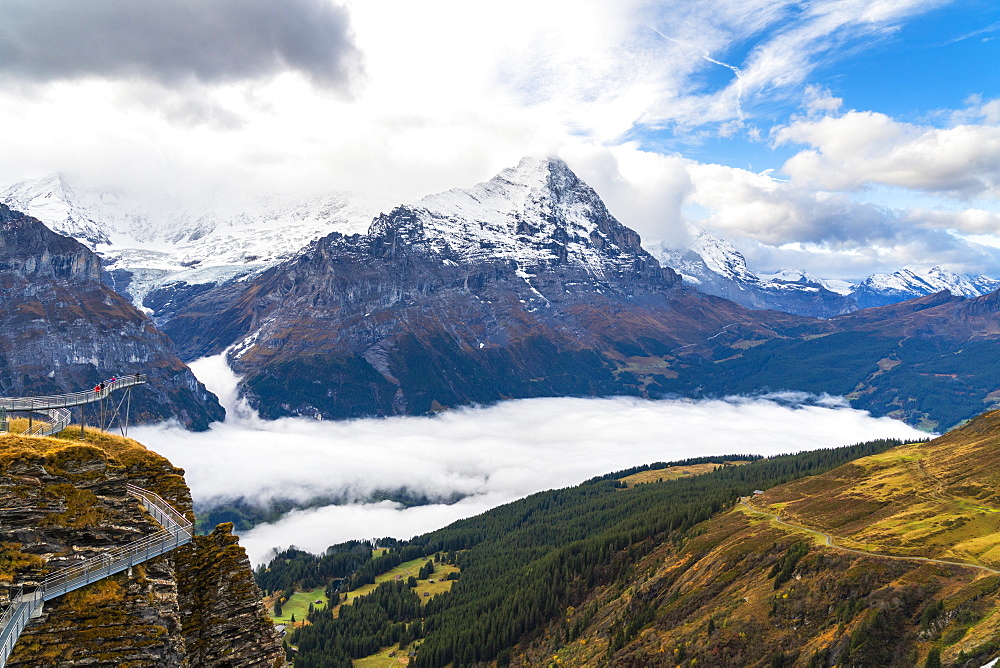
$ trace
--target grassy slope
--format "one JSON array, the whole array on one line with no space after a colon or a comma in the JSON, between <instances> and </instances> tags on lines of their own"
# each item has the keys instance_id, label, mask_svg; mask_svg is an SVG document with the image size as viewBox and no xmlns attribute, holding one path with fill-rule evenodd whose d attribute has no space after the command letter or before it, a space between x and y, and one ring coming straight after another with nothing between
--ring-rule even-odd
<instances>
[{"instance_id":1,"label":"grassy slope","mask_svg":"<svg viewBox=\"0 0 1000 668\"><path fill-rule=\"evenodd\" d=\"M711 463L682 466L672 466L661 469L653 469L636 473L620 479L630 488L638 484L662 482L695 475L699 475L713 471L719 464ZM729 465L741 465L747 463L746 461L725 462Z\"/></svg>"},{"instance_id":2,"label":"grassy slope","mask_svg":"<svg viewBox=\"0 0 1000 668\"><path fill-rule=\"evenodd\" d=\"M449 574L461 572L458 566L437 561L433 573L426 579L417 581L417 585L413 590L425 604L436 595L450 591L456 580L445 579ZM342 605L351 605L358 597L371 593L381 583L390 582L399 577L405 580L411 576L416 578L421 567L429 560L425 556L402 564L386 573L376 577L376 584L365 585L346 593L347 599ZM395 646L384 648L374 655L354 661L356 668L380 668L406 664L407 650L400 650ZM377 556L386 550L377 550L373 556ZM335 606L334 615L336 615L340 606ZM296 620L305 618L296 615Z\"/></svg>"},{"instance_id":3,"label":"grassy slope","mask_svg":"<svg viewBox=\"0 0 1000 668\"><path fill-rule=\"evenodd\" d=\"M515 653L513 664L606 665L649 665L712 666L827 665L834 659L865 665L922 666L931 648L941 649L944 665L981 665L1000 652L1000 577L974 569L862 556L826 547L812 536L736 509L698 526L681 546L663 545L636 565L634 579L595 590L587 600ZM755 502L785 519L832 534L838 543L891 553L938 557L1000 568L1000 414L994 411L930 443L902 446L819 475L773 488ZM806 554L791 564L786 581L775 578L798 542ZM625 645L609 656L609 646L624 631ZM643 608L652 610L647 622L639 618ZM785 663L773 664L778 653Z\"/></svg>"},{"instance_id":4,"label":"grassy slope","mask_svg":"<svg viewBox=\"0 0 1000 668\"><path fill-rule=\"evenodd\" d=\"M264 605L270 612L272 621L277 624L292 624L291 617L295 617L295 625L301 625L305 620L311 603L316 607L327 607L328 601L325 592L325 586L321 586L311 590L295 592L289 599L282 604L282 615L276 617L273 613L275 604L281 593L264 598ZM320 604L315 603L320 600Z\"/></svg>"},{"instance_id":5,"label":"grassy slope","mask_svg":"<svg viewBox=\"0 0 1000 668\"><path fill-rule=\"evenodd\" d=\"M780 512L784 520L807 525L833 535L842 545L895 554L951 559L1000 568L1000 411L986 414L970 424L927 443L899 447L877 456L866 458L826 474L802 480L769 491L755 502L758 507Z\"/></svg>"}]
</instances>

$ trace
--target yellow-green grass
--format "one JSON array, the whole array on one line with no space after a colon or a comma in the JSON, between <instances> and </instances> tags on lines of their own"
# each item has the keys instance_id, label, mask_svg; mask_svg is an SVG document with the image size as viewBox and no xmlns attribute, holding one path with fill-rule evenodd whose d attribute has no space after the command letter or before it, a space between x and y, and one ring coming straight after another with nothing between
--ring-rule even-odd
<instances>
[{"instance_id":1,"label":"yellow-green grass","mask_svg":"<svg viewBox=\"0 0 1000 668\"><path fill-rule=\"evenodd\" d=\"M0 434L0 459L9 461L25 454L50 455L72 448L83 446L94 446L119 463L128 466L143 463L151 464L166 461L136 441L113 434L88 427L81 438L80 425L72 425L51 437L29 436L17 433L28 427L28 419L17 418L10 420L10 433Z\"/></svg>"},{"instance_id":2,"label":"yellow-green grass","mask_svg":"<svg viewBox=\"0 0 1000 668\"><path fill-rule=\"evenodd\" d=\"M449 574L461 572L456 565L437 562L433 573L426 579L417 581L417 585L413 590L421 599L424 604L438 594L449 591L455 581L446 579ZM399 579L406 581L411 576L416 577L420 569L429 560L425 557L406 562L387 573L376 577L376 584L363 586L348 593L348 600L343 604L352 604L356 598L372 591L381 583ZM409 649L417 645L413 645L401 651L397 646L383 648L376 654L353 662L355 668L386 668L408 663L407 655ZM396 652L397 657L388 657L391 652ZM340 609L338 605L333 614Z\"/></svg>"},{"instance_id":3,"label":"yellow-green grass","mask_svg":"<svg viewBox=\"0 0 1000 668\"><path fill-rule=\"evenodd\" d=\"M778 526L782 531L801 535L816 545L825 545L826 541L822 533L805 527L793 527L785 525ZM742 513L753 519L757 519L762 517L756 511L739 503L735 508L736 512Z\"/></svg>"},{"instance_id":4,"label":"yellow-green grass","mask_svg":"<svg viewBox=\"0 0 1000 668\"><path fill-rule=\"evenodd\" d=\"M347 593L347 599L343 603L350 604L358 597L372 592L380 584L398 579L405 581L411 576L416 578L421 568L430 558L422 557L404 563L381 575L377 576L375 584L364 585ZM417 586L414 590L422 599L426 599L449 590L454 581L444 579L448 574L461 570L456 566L439 562L435 564L435 570L427 580L418 580ZM429 593L429 597L423 597L424 592ZM432 584L430 580L436 581Z\"/></svg>"},{"instance_id":5,"label":"yellow-green grass","mask_svg":"<svg viewBox=\"0 0 1000 668\"><path fill-rule=\"evenodd\" d=\"M825 474L806 478L769 491L754 501L756 507L779 515L788 522L818 529L830 535L842 546L899 555L949 559L1000 568L1000 466L1000 411L982 415L967 426L928 442L901 446L881 454L861 459Z\"/></svg>"},{"instance_id":6,"label":"yellow-green grass","mask_svg":"<svg viewBox=\"0 0 1000 668\"><path fill-rule=\"evenodd\" d=\"M13 432L0 434L0 472L20 461L29 461L41 464L48 472L75 481L98 478L108 474L98 466L81 473L70 473L78 463L103 460L109 469L117 469L129 477L145 479L144 485L174 504L179 510L189 511L190 494L183 478L183 471L172 466L166 459L134 440L88 427L82 434L79 425L73 425L51 437L27 436ZM27 420L23 420L23 426L27 427Z\"/></svg>"},{"instance_id":7,"label":"yellow-green grass","mask_svg":"<svg viewBox=\"0 0 1000 668\"><path fill-rule=\"evenodd\" d=\"M407 649L401 650L394 646L389 648L384 648L374 655L360 659L356 659L352 661L354 668L396 668L402 665L407 665L409 662L408 654L410 645ZM395 653L396 656L390 657L390 653Z\"/></svg>"},{"instance_id":8,"label":"yellow-green grass","mask_svg":"<svg viewBox=\"0 0 1000 668\"><path fill-rule=\"evenodd\" d=\"M281 624L291 624L291 619L294 615L296 625L300 625L307 617L309 605L313 604L317 607L327 608L329 602L325 594L325 587L319 587L312 590L294 593L289 599L282 604L282 616L274 616L274 606L280 593L263 599L265 604L274 623ZM322 607L314 602L318 600L322 600Z\"/></svg>"},{"instance_id":9,"label":"yellow-green grass","mask_svg":"<svg viewBox=\"0 0 1000 668\"><path fill-rule=\"evenodd\" d=\"M434 571L427 580L418 580L414 592L418 594L425 604L431 598L439 594L449 591L453 585L455 581L446 579L448 574L460 572L460 568L452 564L436 563ZM424 596L425 592L428 596Z\"/></svg>"},{"instance_id":10,"label":"yellow-green grass","mask_svg":"<svg viewBox=\"0 0 1000 668\"><path fill-rule=\"evenodd\" d=\"M664 482L677 479L711 472L720 465L715 463L706 463L682 466L673 466L661 469L643 471L621 478L620 481L625 482L630 488L638 484ZM747 463L746 461L732 461L725 464L738 465Z\"/></svg>"}]
</instances>

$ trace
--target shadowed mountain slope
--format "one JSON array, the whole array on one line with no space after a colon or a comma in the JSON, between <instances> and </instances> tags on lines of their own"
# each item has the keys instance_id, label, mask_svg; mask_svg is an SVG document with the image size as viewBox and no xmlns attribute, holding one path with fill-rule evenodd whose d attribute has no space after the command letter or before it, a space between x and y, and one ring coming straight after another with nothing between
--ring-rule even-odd
<instances>
[{"instance_id":1,"label":"shadowed mountain slope","mask_svg":"<svg viewBox=\"0 0 1000 668\"><path fill-rule=\"evenodd\" d=\"M771 312L755 312L680 287L677 275L643 250L635 233L614 219L593 191L558 160L527 160L470 190L448 191L378 217L365 236L328 235L291 261L250 282L229 284L201 295L164 327L188 359L218 352L231 345L230 362L245 377L241 389L265 417L292 414L332 417L424 413L439 407L533 396L643 395L656 376L670 373L662 359L677 348L701 341L736 323L758 338L775 337L775 327L798 324L799 318ZM652 364L633 366L628 358L651 358Z\"/></svg>"},{"instance_id":2,"label":"shadowed mountain slope","mask_svg":"<svg viewBox=\"0 0 1000 668\"><path fill-rule=\"evenodd\" d=\"M693 396L751 393L770 390L796 390L847 396L852 405L878 416L887 415L921 427L944 431L985 410L1000 405L1000 371L994 361L1000 358L1000 292L969 299L943 292L895 304L865 310L782 330L783 337L750 341L729 330L714 340L679 352L681 359L672 366L678 376L661 381L664 390Z\"/></svg>"},{"instance_id":3,"label":"shadowed mountain slope","mask_svg":"<svg viewBox=\"0 0 1000 668\"><path fill-rule=\"evenodd\" d=\"M172 344L143 313L101 283L100 259L78 241L54 233L34 219L13 211L0 203L0 390L1 396L25 396L55 394L84 390L111 376L140 372L148 375L150 383L135 390L131 407L133 421L176 419L190 428L205 429L212 420L221 420L225 414L215 397L200 384L175 354Z\"/></svg>"},{"instance_id":4,"label":"shadowed mountain slope","mask_svg":"<svg viewBox=\"0 0 1000 668\"><path fill-rule=\"evenodd\" d=\"M969 299L942 292L824 320L744 307L682 285L677 273L659 263L641 247L638 235L614 219L596 194L558 159L527 160L484 183L431 196L377 217L365 236L332 234L314 243L293 259L250 280L227 283L192 298L163 326L186 360L228 350L229 363L243 377L239 391L267 418L296 415L330 418L424 413L454 406L526 397L623 395L708 397L790 390L846 396L853 406L940 432L1000 403L1000 374L992 362L1000 353L1000 300L995 293Z\"/></svg>"}]
</instances>

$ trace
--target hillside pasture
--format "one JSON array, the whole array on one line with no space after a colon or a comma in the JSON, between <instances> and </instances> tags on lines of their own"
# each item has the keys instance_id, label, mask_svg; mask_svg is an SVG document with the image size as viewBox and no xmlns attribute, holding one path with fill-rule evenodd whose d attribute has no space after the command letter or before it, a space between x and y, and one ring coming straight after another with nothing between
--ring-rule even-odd
<instances>
[{"instance_id":1,"label":"hillside pasture","mask_svg":"<svg viewBox=\"0 0 1000 668\"><path fill-rule=\"evenodd\" d=\"M652 469L640 472L621 478L620 481L626 483L629 489L639 484L665 482L681 478L694 476L712 472L716 468L720 466L746 464L746 461L728 461L721 465L716 463L708 463L678 466L672 466L660 469Z\"/></svg>"}]
</instances>

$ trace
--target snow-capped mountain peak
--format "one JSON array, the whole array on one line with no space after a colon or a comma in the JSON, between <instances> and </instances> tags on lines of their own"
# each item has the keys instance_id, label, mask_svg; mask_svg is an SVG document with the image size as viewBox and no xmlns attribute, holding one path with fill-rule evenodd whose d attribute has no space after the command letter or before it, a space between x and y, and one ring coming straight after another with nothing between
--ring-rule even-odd
<instances>
[{"instance_id":1,"label":"snow-capped mountain peak","mask_svg":"<svg viewBox=\"0 0 1000 668\"><path fill-rule=\"evenodd\" d=\"M935 266L927 270L905 268L891 274L874 274L860 285L865 291L891 296L901 295L906 297L926 295L945 290L957 296L973 297L988 293L1000 288L1000 281L986 276L966 276L960 275L940 266Z\"/></svg>"},{"instance_id":2,"label":"snow-capped mountain peak","mask_svg":"<svg viewBox=\"0 0 1000 668\"><path fill-rule=\"evenodd\" d=\"M600 277L610 268L608 247L617 247L617 252L644 253L639 244L639 236L613 218L595 191L572 172L565 162L557 158L524 158L516 167L504 169L491 179L463 189L453 189L423 198L408 208L419 219L424 235L435 250L445 257L464 261L511 260L526 267L547 263L567 262L586 266L593 275Z\"/></svg>"},{"instance_id":3,"label":"snow-capped mountain peak","mask_svg":"<svg viewBox=\"0 0 1000 668\"><path fill-rule=\"evenodd\" d=\"M719 238L692 224L688 224L689 247L680 249L655 248L654 253L663 265L672 267L681 274L685 281L696 286L701 291L729 299L749 308L766 308L804 315L827 317L851 310L852 304L843 296L850 292L851 285L843 281L825 281L801 270L788 269L770 274L757 274L748 267L745 257L729 242Z\"/></svg>"},{"instance_id":4,"label":"snow-capped mountain peak","mask_svg":"<svg viewBox=\"0 0 1000 668\"><path fill-rule=\"evenodd\" d=\"M25 213L41 220L53 231L75 238L93 248L100 244L110 243L106 231L83 210L78 205L79 198L66 181L62 174L56 173L40 179L22 181L11 186L0 194L0 200L12 209Z\"/></svg>"},{"instance_id":5,"label":"snow-capped mountain peak","mask_svg":"<svg viewBox=\"0 0 1000 668\"><path fill-rule=\"evenodd\" d=\"M714 236L699 228L689 224L688 229L691 239L691 249L701 257L708 269L719 275L732 280L751 281L757 281L757 276L749 270L744 256L729 242Z\"/></svg>"},{"instance_id":6,"label":"snow-capped mountain peak","mask_svg":"<svg viewBox=\"0 0 1000 668\"><path fill-rule=\"evenodd\" d=\"M148 292L169 283L210 284L251 275L291 256L316 239L336 230L345 234L364 233L378 209L342 192L306 199L260 194L241 198L220 196L201 205L189 201L179 202L170 195L156 195L103 191L72 187L63 175L55 174L45 178L17 183L0 192L0 201L40 220L54 231L77 239L98 252L117 289L128 294L134 303L141 306Z\"/></svg>"}]
</instances>

